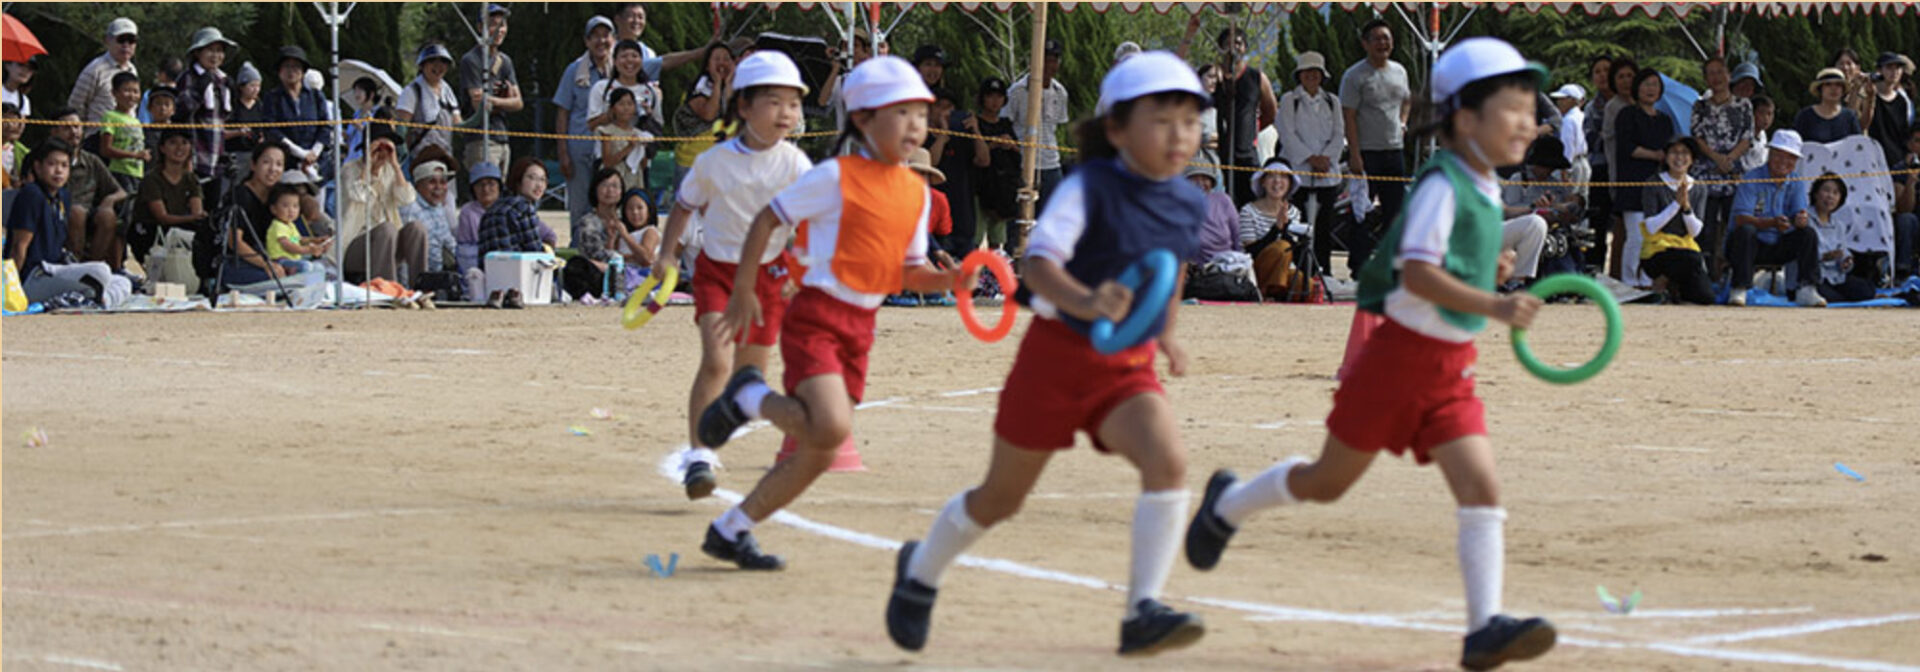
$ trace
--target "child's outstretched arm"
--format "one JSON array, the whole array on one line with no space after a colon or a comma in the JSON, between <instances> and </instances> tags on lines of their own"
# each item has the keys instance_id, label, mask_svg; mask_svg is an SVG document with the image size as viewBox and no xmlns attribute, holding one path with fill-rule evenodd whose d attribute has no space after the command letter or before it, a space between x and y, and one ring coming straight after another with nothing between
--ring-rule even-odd
<instances>
[{"instance_id":1,"label":"child's outstretched arm","mask_svg":"<svg viewBox=\"0 0 1920 672\"><path fill-rule=\"evenodd\" d=\"M1109 279L1096 288L1089 288L1075 279L1057 262L1042 256L1028 256L1025 281L1035 294L1046 299L1060 310L1076 318L1091 321L1103 318L1116 322L1124 320L1130 309L1134 294L1127 288Z\"/></svg>"},{"instance_id":2,"label":"child's outstretched arm","mask_svg":"<svg viewBox=\"0 0 1920 672\"><path fill-rule=\"evenodd\" d=\"M1528 328L1543 302L1532 294L1518 293L1504 296L1482 291L1466 284L1439 266L1423 261L1405 259L1402 273L1402 280L1407 290L1416 296L1448 309L1459 312L1483 315L1519 328Z\"/></svg>"},{"instance_id":3,"label":"child's outstretched arm","mask_svg":"<svg viewBox=\"0 0 1920 672\"><path fill-rule=\"evenodd\" d=\"M744 242L741 258L737 268L733 291L726 310L718 327L718 335L723 342L738 336L744 337L751 326L764 324L762 312L755 290L761 265L761 259L775 231L783 225L770 204L756 216Z\"/></svg>"}]
</instances>

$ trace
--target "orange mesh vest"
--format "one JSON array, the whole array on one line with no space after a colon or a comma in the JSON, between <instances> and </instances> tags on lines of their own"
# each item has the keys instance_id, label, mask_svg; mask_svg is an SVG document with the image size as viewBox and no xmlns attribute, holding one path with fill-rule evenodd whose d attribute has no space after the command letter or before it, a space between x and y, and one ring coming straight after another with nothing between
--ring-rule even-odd
<instances>
[{"instance_id":1,"label":"orange mesh vest","mask_svg":"<svg viewBox=\"0 0 1920 672\"><path fill-rule=\"evenodd\" d=\"M902 290L904 264L921 215L925 209L927 183L912 170L902 165L882 163L852 155L838 158L843 206L836 245L831 267L837 280L851 289L865 294L891 294Z\"/></svg>"}]
</instances>

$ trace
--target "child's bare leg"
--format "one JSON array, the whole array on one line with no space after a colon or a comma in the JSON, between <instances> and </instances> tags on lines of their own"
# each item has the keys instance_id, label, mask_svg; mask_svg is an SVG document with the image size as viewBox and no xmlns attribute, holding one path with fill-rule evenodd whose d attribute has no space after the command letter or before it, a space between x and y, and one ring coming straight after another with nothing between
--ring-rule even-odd
<instances>
[{"instance_id":1,"label":"child's bare leg","mask_svg":"<svg viewBox=\"0 0 1920 672\"><path fill-rule=\"evenodd\" d=\"M1170 407L1165 397L1157 393L1142 393L1117 406L1102 422L1098 435L1102 443L1134 464L1140 471L1142 493L1137 501L1132 528L1132 553L1127 618L1137 617L1136 610L1144 600L1157 599L1178 555L1182 528L1187 512L1189 494L1184 485L1186 460Z\"/></svg>"},{"instance_id":2,"label":"child's bare leg","mask_svg":"<svg viewBox=\"0 0 1920 672\"><path fill-rule=\"evenodd\" d=\"M907 576L930 589L938 589L944 572L954 560L991 527L1015 515L1035 485L1051 456L1051 451L1028 450L996 437L988 473L982 485L952 497L936 518L924 541L918 544L908 566Z\"/></svg>"},{"instance_id":3,"label":"child's bare leg","mask_svg":"<svg viewBox=\"0 0 1920 672\"><path fill-rule=\"evenodd\" d=\"M1466 590L1470 632L1479 630L1501 610L1504 561L1504 522L1506 514L1499 504L1498 485L1491 445L1487 437L1477 435L1454 440L1435 448L1432 453L1458 503L1458 556Z\"/></svg>"},{"instance_id":4,"label":"child's bare leg","mask_svg":"<svg viewBox=\"0 0 1920 672\"><path fill-rule=\"evenodd\" d=\"M769 393L761 403L759 414L796 441L798 448L790 458L775 465L737 508L754 522L760 522L791 503L820 475L830 467L838 448L851 433L852 404L843 377L836 373L808 378L797 386L793 397Z\"/></svg>"},{"instance_id":5,"label":"child's bare leg","mask_svg":"<svg viewBox=\"0 0 1920 672\"><path fill-rule=\"evenodd\" d=\"M717 329L722 313L708 313L699 316L697 322L701 338L701 360L690 391L688 419L690 432L690 444L698 448L704 448L699 439L698 425L703 410L718 397L734 369L735 361L735 350L719 338Z\"/></svg>"},{"instance_id":6,"label":"child's bare leg","mask_svg":"<svg viewBox=\"0 0 1920 672\"><path fill-rule=\"evenodd\" d=\"M1331 502L1336 500L1364 475L1377 454L1352 448L1329 434L1319 460L1311 462L1299 455L1285 459L1251 479L1240 482L1230 470L1220 469L1210 479L1201 505L1188 529L1186 540L1186 553L1189 561L1196 569L1209 570L1216 565L1234 533L1254 514L1261 511L1304 501Z\"/></svg>"}]
</instances>

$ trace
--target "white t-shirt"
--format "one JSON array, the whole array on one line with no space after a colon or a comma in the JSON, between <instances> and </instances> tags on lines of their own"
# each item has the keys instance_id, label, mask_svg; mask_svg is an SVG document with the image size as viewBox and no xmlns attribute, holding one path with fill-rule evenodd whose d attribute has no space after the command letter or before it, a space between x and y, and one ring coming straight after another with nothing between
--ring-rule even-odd
<instances>
[{"instance_id":1,"label":"white t-shirt","mask_svg":"<svg viewBox=\"0 0 1920 672\"><path fill-rule=\"evenodd\" d=\"M1570 109L1563 117L1561 127L1558 132L1563 145L1564 154L1570 163L1577 163L1585 157L1589 151L1584 133L1585 113L1577 106Z\"/></svg>"},{"instance_id":2,"label":"white t-shirt","mask_svg":"<svg viewBox=\"0 0 1920 672\"><path fill-rule=\"evenodd\" d=\"M754 151L737 137L720 144L699 156L681 184L676 196L677 204L694 212L693 222L703 235L703 254L717 262L739 264L745 240L754 219L775 197L814 167L802 150L791 143L781 142L766 150ZM760 260L761 264L771 263L786 247L790 229L782 228L776 231ZM834 195L838 196L837 178L834 183Z\"/></svg>"},{"instance_id":3,"label":"white t-shirt","mask_svg":"<svg viewBox=\"0 0 1920 672\"><path fill-rule=\"evenodd\" d=\"M627 89L633 93L638 107L639 119L651 117L659 119L659 102L660 96L657 84L650 82L627 86L618 84L615 80L607 79L596 83L590 88L588 104L588 119L605 114L609 106L607 99L609 87L617 85Z\"/></svg>"},{"instance_id":4,"label":"white t-shirt","mask_svg":"<svg viewBox=\"0 0 1920 672\"><path fill-rule=\"evenodd\" d=\"M1047 259L1063 267L1072 260L1074 251L1087 226L1087 212L1084 182L1076 172L1058 183L1030 234L1027 255L1029 259ZM1030 298L1030 307L1040 318L1059 319L1058 307L1035 292Z\"/></svg>"},{"instance_id":5,"label":"white t-shirt","mask_svg":"<svg viewBox=\"0 0 1920 672\"><path fill-rule=\"evenodd\" d=\"M1407 215L1394 267L1398 270L1409 260L1426 262L1438 266L1444 265L1455 219L1456 201L1452 187L1445 175L1437 172L1420 180L1413 189L1403 210ZM1402 284L1391 292L1385 299L1386 316L1410 330L1443 341L1461 343L1473 341L1475 333L1457 327L1443 317L1437 305L1415 295ZM1462 164L1461 168L1472 175L1477 192L1499 209L1500 186L1494 176L1481 174Z\"/></svg>"},{"instance_id":6,"label":"white t-shirt","mask_svg":"<svg viewBox=\"0 0 1920 672\"><path fill-rule=\"evenodd\" d=\"M774 197L771 207L784 224L794 226L803 221L809 222L807 249L795 250L808 269L801 281L802 286L815 288L851 305L868 309L878 308L887 296L883 294L868 294L857 291L841 283L832 269L832 260L835 254L843 205L839 159L829 159L803 174L800 179ZM926 251L929 237L929 209L933 199L923 193L923 205L913 237L902 261L904 266L927 265ZM702 159L717 152L710 151L702 155Z\"/></svg>"},{"instance_id":7,"label":"white t-shirt","mask_svg":"<svg viewBox=\"0 0 1920 672\"><path fill-rule=\"evenodd\" d=\"M0 87L0 102L15 104L20 110L21 117L31 117L32 110L29 98L21 92L11 89Z\"/></svg>"}]
</instances>

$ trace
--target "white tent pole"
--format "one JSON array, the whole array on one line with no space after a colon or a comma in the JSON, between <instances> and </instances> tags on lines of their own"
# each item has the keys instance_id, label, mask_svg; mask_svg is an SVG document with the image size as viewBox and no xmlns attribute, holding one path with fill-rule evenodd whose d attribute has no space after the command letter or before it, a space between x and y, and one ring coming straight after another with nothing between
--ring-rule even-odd
<instances>
[{"instance_id":1,"label":"white tent pole","mask_svg":"<svg viewBox=\"0 0 1920 672\"><path fill-rule=\"evenodd\" d=\"M1024 138L1029 144L1023 147L1023 174L1026 186L1021 193L1021 218L1017 225L1023 227L1020 241L1025 245L1036 214L1039 199L1038 150L1036 146L1042 139L1038 137L1043 105L1043 94L1051 85L1044 71L1047 12L1047 4L1043 2L1029 3L1033 18L1029 68L1027 83L1027 103ZM1015 258L1024 257L1023 249L1016 251ZM1055 142L1056 138L1046 138L1047 143Z\"/></svg>"},{"instance_id":2,"label":"white tent pole","mask_svg":"<svg viewBox=\"0 0 1920 672\"><path fill-rule=\"evenodd\" d=\"M336 121L344 120L347 116L342 112L340 96L340 49L339 45L340 15L337 0L328 3L326 20L330 28L331 44L332 111ZM335 125L331 132L334 166L334 193L336 218L344 219L346 195L343 188L342 155L343 151L342 142L343 126ZM349 241L337 241L333 248L336 272L335 287L335 309L339 308L343 300L344 252ZM344 222L336 221L335 234L339 232Z\"/></svg>"}]
</instances>

